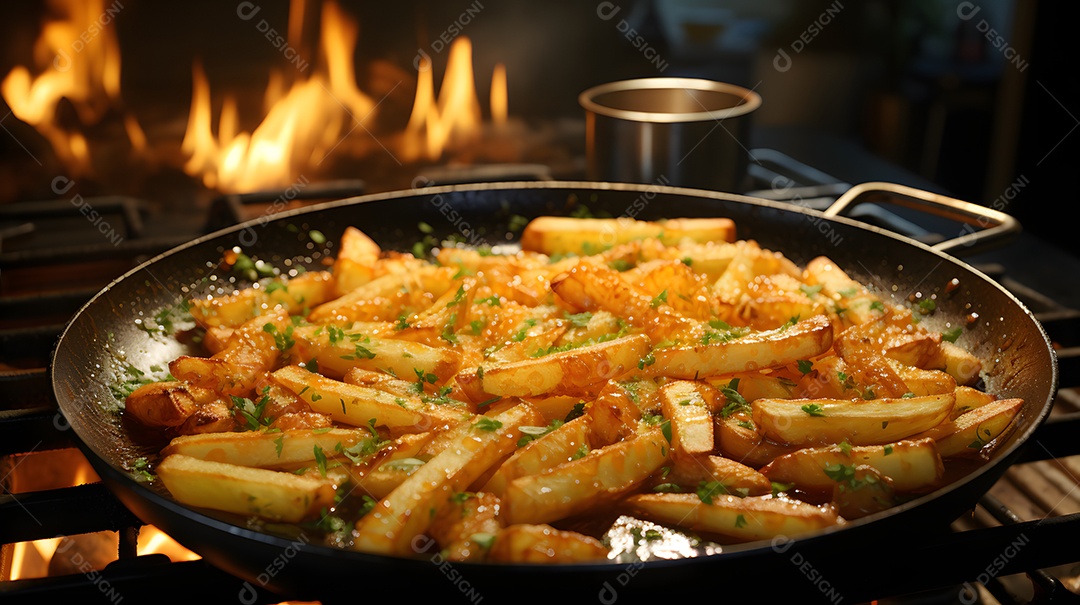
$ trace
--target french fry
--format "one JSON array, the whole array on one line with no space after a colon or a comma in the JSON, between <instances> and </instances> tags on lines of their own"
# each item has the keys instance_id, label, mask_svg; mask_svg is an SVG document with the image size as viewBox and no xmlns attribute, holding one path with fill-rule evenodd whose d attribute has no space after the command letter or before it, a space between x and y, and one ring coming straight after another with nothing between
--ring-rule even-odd
<instances>
[{"instance_id":1,"label":"french fry","mask_svg":"<svg viewBox=\"0 0 1080 605\"><path fill-rule=\"evenodd\" d=\"M842 447L836 445L816 448L805 448L776 458L759 470L771 481L779 483L792 483L801 490L813 492L830 492L845 476L841 471L841 467L871 466L892 480L894 489L899 492L915 492L936 486L943 476L944 470L942 457L932 438L918 438L883 445Z\"/></svg>"},{"instance_id":2,"label":"french fry","mask_svg":"<svg viewBox=\"0 0 1080 605\"><path fill-rule=\"evenodd\" d=\"M624 441L598 449L576 460L564 463L545 473L519 477L509 482L503 494L504 513L508 524L527 523L549 523L586 511L600 503L610 503L642 482L666 461L670 453L670 445L658 428L634 436Z\"/></svg>"},{"instance_id":3,"label":"french fry","mask_svg":"<svg viewBox=\"0 0 1080 605\"><path fill-rule=\"evenodd\" d=\"M516 524L501 530L496 536L490 554L490 560L505 563L547 563L564 564L580 562L601 562L607 559L608 549L597 539L580 533L557 529L545 524Z\"/></svg>"},{"instance_id":4,"label":"french fry","mask_svg":"<svg viewBox=\"0 0 1080 605\"><path fill-rule=\"evenodd\" d=\"M692 457L712 453L714 446L712 409L716 404L716 393L710 385L700 382L678 380L667 383L660 388L663 416L670 421L672 437L671 444L675 455Z\"/></svg>"},{"instance_id":5,"label":"french fry","mask_svg":"<svg viewBox=\"0 0 1080 605\"><path fill-rule=\"evenodd\" d=\"M519 447L507 460L503 462L483 486L483 491L501 495L505 493L507 485L514 479L524 476L545 473L564 463L570 462L591 450L590 431L590 417L582 416L551 430L551 424L547 427L522 427L524 438L534 435L536 430L525 432L529 429L543 429L549 432Z\"/></svg>"},{"instance_id":6,"label":"french fry","mask_svg":"<svg viewBox=\"0 0 1080 605\"><path fill-rule=\"evenodd\" d=\"M895 442L932 428L946 419L954 406L954 394L947 394L919 397L858 401L820 399L816 400L789 400L761 399L751 403L753 422L766 438L782 443L801 446L834 444L846 440L853 445L877 445Z\"/></svg>"},{"instance_id":7,"label":"french fry","mask_svg":"<svg viewBox=\"0 0 1080 605\"><path fill-rule=\"evenodd\" d=\"M356 524L354 549L366 552L394 555L406 555L413 552L410 545L413 538L425 532L442 502L465 489L491 466L516 448L516 444L521 435L520 427L532 422L539 415L526 404L521 404L495 417L480 417L474 422L469 423L471 429L468 434L452 447L448 447L425 463L381 501Z\"/></svg>"},{"instance_id":8,"label":"french fry","mask_svg":"<svg viewBox=\"0 0 1080 605\"><path fill-rule=\"evenodd\" d=\"M483 371L480 379L483 391L496 395L505 396L534 397L542 395L573 394L597 383L604 383L634 370L648 351L649 339L644 335L630 335L605 342L517 362L481 366Z\"/></svg>"},{"instance_id":9,"label":"french fry","mask_svg":"<svg viewBox=\"0 0 1080 605\"><path fill-rule=\"evenodd\" d=\"M763 439L761 435L753 428L753 424L748 415L744 418L734 416L717 420L717 427L718 449L721 454L730 459L758 469L778 457L796 450L796 446L777 444Z\"/></svg>"},{"instance_id":10,"label":"french fry","mask_svg":"<svg viewBox=\"0 0 1080 605\"><path fill-rule=\"evenodd\" d=\"M335 377L343 377L351 368L357 368L381 371L404 378L412 378L417 371L435 375L441 384L457 373L462 361L461 352L443 347L433 347L421 343L395 338L372 337L352 330L346 330L332 324L320 326L310 326L294 329L293 336L295 343L295 358L305 360L316 360L320 373Z\"/></svg>"},{"instance_id":11,"label":"french fry","mask_svg":"<svg viewBox=\"0 0 1080 605\"><path fill-rule=\"evenodd\" d=\"M329 429L325 430L303 430L272 432L251 431L203 434L175 437L162 452L163 456L178 454L203 460L261 468L278 467L316 459L315 451L334 452L337 447L350 448L371 435L365 430Z\"/></svg>"},{"instance_id":12,"label":"french fry","mask_svg":"<svg viewBox=\"0 0 1080 605\"><path fill-rule=\"evenodd\" d=\"M244 515L254 515L268 520L294 523L313 518L320 510L334 505L335 488L332 482L324 479L298 476L289 472L260 469L194 458L178 454L164 458L154 470L173 497L186 505L224 511Z\"/></svg>"},{"instance_id":13,"label":"french fry","mask_svg":"<svg viewBox=\"0 0 1080 605\"><path fill-rule=\"evenodd\" d=\"M619 382L611 379L601 391L593 402L586 408L585 413L591 421L591 433L597 446L608 445L622 440L635 433L643 411L631 400L631 393Z\"/></svg>"},{"instance_id":14,"label":"french fry","mask_svg":"<svg viewBox=\"0 0 1080 605\"><path fill-rule=\"evenodd\" d=\"M1001 399L967 411L953 420L949 420L915 436L933 438L942 457L965 456L974 456L982 454L985 448L1006 432L1023 406L1023 399Z\"/></svg>"},{"instance_id":15,"label":"french fry","mask_svg":"<svg viewBox=\"0 0 1080 605\"><path fill-rule=\"evenodd\" d=\"M650 374L689 380L695 380L725 374L730 374L778 367L794 363L801 359L808 359L824 353L832 346L833 332L827 316L815 316L798 322L793 325L747 335L730 341L686 346L675 346L652 350L652 356L656 361L647 368Z\"/></svg>"},{"instance_id":16,"label":"french fry","mask_svg":"<svg viewBox=\"0 0 1080 605\"><path fill-rule=\"evenodd\" d=\"M729 495L714 497L707 504L696 494L681 493L636 494L626 499L625 506L631 513L654 522L687 529L725 535L737 540L748 541L770 539L777 536L795 536L845 523L831 506L817 506L803 502L780 497L764 496L751 496L743 498Z\"/></svg>"},{"instance_id":17,"label":"french fry","mask_svg":"<svg viewBox=\"0 0 1080 605\"><path fill-rule=\"evenodd\" d=\"M357 228L349 226L343 232L340 238L339 249L332 267L333 283L336 296L344 295L371 281L375 274L375 266L381 254L381 249L371 238Z\"/></svg>"},{"instance_id":18,"label":"french fry","mask_svg":"<svg viewBox=\"0 0 1080 605\"><path fill-rule=\"evenodd\" d=\"M290 278L280 277L260 282L259 287L249 287L230 295L208 298L198 298L191 301L190 310L193 319L203 328L222 328L237 327L253 318L265 313L267 309L283 308L290 314L298 314L306 308L311 308L333 298L334 278L329 271L312 271Z\"/></svg>"},{"instance_id":19,"label":"french fry","mask_svg":"<svg viewBox=\"0 0 1080 605\"><path fill-rule=\"evenodd\" d=\"M584 255L597 253L610 247L637 239L654 238L667 245L675 245L686 240L701 243L712 241L725 242L733 241L735 236L734 222L727 218L675 219L663 221L643 221L630 218L605 219L601 218L577 218L545 216L535 218L527 225L521 236L521 249L549 255L564 254Z\"/></svg>"},{"instance_id":20,"label":"french fry","mask_svg":"<svg viewBox=\"0 0 1080 605\"><path fill-rule=\"evenodd\" d=\"M200 387L212 390L225 395L245 396L251 393L257 380L277 362L283 349L288 347L287 333L292 328L287 311L279 309L264 316L259 316L249 320L236 330L223 350L209 358L182 355L169 364L170 372L174 377Z\"/></svg>"},{"instance_id":21,"label":"french fry","mask_svg":"<svg viewBox=\"0 0 1080 605\"><path fill-rule=\"evenodd\" d=\"M337 381L309 371L299 366L286 366L272 373L273 380L294 392L315 410L331 417L334 421L354 426L367 426L369 419L375 419L377 425L404 432L419 432L416 427L426 428L436 425L436 418L426 411L426 406L417 398L396 397L386 392Z\"/></svg>"},{"instance_id":22,"label":"french fry","mask_svg":"<svg viewBox=\"0 0 1080 605\"><path fill-rule=\"evenodd\" d=\"M690 458L675 459L668 474L657 480L658 482L674 484L684 488L694 488L702 484L716 482L723 486L723 492L745 496L763 495L771 493L772 487L770 480L765 475L749 466L721 456L709 455Z\"/></svg>"}]
</instances>

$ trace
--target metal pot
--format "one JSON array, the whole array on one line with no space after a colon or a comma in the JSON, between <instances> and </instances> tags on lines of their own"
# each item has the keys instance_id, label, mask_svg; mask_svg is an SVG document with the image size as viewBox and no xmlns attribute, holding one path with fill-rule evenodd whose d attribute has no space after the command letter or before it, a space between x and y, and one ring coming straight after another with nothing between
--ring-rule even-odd
<instances>
[{"instance_id":1,"label":"metal pot","mask_svg":"<svg viewBox=\"0 0 1080 605\"><path fill-rule=\"evenodd\" d=\"M645 183L726 191L739 191L746 178L751 114L762 104L761 97L753 91L731 84L702 79L680 78L644 78L607 83L585 90L578 98L586 116L586 144L589 178L598 181Z\"/></svg>"}]
</instances>

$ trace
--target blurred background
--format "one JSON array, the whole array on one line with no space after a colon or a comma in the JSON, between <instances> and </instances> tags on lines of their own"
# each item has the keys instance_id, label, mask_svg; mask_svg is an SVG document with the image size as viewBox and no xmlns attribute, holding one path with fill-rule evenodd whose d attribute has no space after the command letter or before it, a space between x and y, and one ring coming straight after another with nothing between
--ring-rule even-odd
<instances>
[{"instance_id":1,"label":"blurred background","mask_svg":"<svg viewBox=\"0 0 1080 605\"><path fill-rule=\"evenodd\" d=\"M233 139L269 120L270 104L322 73L320 85L364 127L323 116L314 128L339 131L335 141L300 150L318 163L318 170L293 163L275 185L288 184L297 178L362 178L368 191L409 186L424 169L471 163L541 164L557 177L575 177L581 169L582 115L576 96L589 86L616 79L657 76L695 76L732 82L760 92L765 103L754 116L754 145L776 148L843 181L903 180L1012 213L1030 230L1069 243L1069 229L1059 215L1079 201L1069 174L1077 151L1077 72L1068 62L1076 10L1071 2L838 0L649 0L528 2L524 0L341 2L331 12L320 2L145 2L137 0L54 1L7 6L0 28L0 76L6 75L0 153L0 200L47 197L58 174L88 193L189 196L230 189L229 178L195 167L210 155L236 153ZM434 99L449 75L453 41L471 41L471 85L477 97L448 109L449 99ZM444 111L441 125L418 109L428 63L430 98ZM214 141L200 152L180 145L199 125ZM200 116L192 110L197 79L205 77L207 108ZM451 111L475 116L479 135L445 119ZM335 37L346 64L328 68L328 37ZM441 149L416 137L440 128L449 133ZM233 190L261 188L265 183L241 177L231 181ZM490 106L493 78L506 90L506 100ZM48 71L74 81L45 90ZM293 99L310 113L322 100ZM331 32L324 21L350 25Z\"/></svg>"}]
</instances>

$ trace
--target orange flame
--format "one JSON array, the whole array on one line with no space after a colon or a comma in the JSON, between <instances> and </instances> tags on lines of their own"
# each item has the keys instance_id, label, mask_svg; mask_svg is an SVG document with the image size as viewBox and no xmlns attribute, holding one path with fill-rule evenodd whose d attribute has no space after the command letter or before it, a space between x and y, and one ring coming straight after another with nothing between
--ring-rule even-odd
<instances>
[{"instance_id":1,"label":"orange flame","mask_svg":"<svg viewBox=\"0 0 1080 605\"><path fill-rule=\"evenodd\" d=\"M425 159L434 161L439 159L447 149L459 148L475 142L482 134L481 110L475 87L472 63L472 43L466 36L460 36L451 44L443 82L436 101L430 59L426 56L420 57L417 90L410 119L405 131L403 154L408 160ZM505 122L506 112L505 70L500 64L493 75L491 103L493 119Z\"/></svg>"},{"instance_id":2,"label":"orange flame","mask_svg":"<svg viewBox=\"0 0 1080 605\"><path fill-rule=\"evenodd\" d=\"M285 91L284 76L278 71L272 76L264 99L268 108L262 122L251 132L239 131L235 100L228 97L224 100L215 137L212 127L210 87L200 65L194 66L192 103L187 128L181 148L188 158L184 168L187 173L202 178L205 186L227 192L250 191L265 188L287 186L301 176L301 172L319 165L356 124L364 124L372 115L376 104L356 86L352 56L358 34L358 26L333 2L323 5L322 15L323 31L320 48L325 61L323 67L309 78L297 81ZM303 13L303 3L295 0L290 9L290 32L301 31L294 15Z\"/></svg>"},{"instance_id":3,"label":"orange flame","mask_svg":"<svg viewBox=\"0 0 1080 605\"><path fill-rule=\"evenodd\" d=\"M111 107L120 106L120 61L119 48L112 23L123 7L118 1L106 7L103 0L53 0L50 4L51 12L59 17L45 23L33 49L35 67L40 73L35 77L27 66L15 66L0 84L0 93L18 119L35 127L50 143L58 157L72 175L82 175L90 169L87 141L79 131L57 123L57 109L62 98L70 102L81 125L86 126L98 122ZM129 115L124 127L133 141L142 133L138 125Z\"/></svg>"}]
</instances>

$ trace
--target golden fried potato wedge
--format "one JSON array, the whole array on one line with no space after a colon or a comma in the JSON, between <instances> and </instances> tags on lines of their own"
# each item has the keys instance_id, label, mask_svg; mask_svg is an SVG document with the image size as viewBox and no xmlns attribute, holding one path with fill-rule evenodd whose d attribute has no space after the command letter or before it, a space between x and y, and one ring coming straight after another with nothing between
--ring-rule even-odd
<instances>
[{"instance_id":1,"label":"golden fried potato wedge","mask_svg":"<svg viewBox=\"0 0 1080 605\"><path fill-rule=\"evenodd\" d=\"M124 412L147 427L173 427L181 425L194 413L201 403L219 397L213 391L196 387L180 381L166 381L145 384L132 391L125 399Z\"/></svg>"},{"instance_id":2,"label":"golden fried potato wedge","mask_svg":"<svg viewBox=\"0 0 1080 605\"><path fill-rule=\"evenodd\" d=\"M770 481L780 483L792 483L801 490L812 492L831 492L836 485L847 478L842 467L852 468L865 465L876 469L893 481L893 488L899 492L916 492L936 486L945 473L942 458L933 440L928 438L919 438L882 445L841 447L837 445L814 448L806 448L778 457L760 469L761 473L768 477Z\"/></svg>"},{"instance_id":3,"label":"golden fried potato wedge","mask_svg":"<svg viewBox=\"0 0 1080 605\"><path fill-rule=\"evenodd\" d=\"M545 524L514 524L500 531L496 536L489 554L489 560L507 563L560 563L595 562L607 560L608 549L597 539L580 533L557 529Z\"/></svg>"},{"instance_id":4,"label":"golden fried potato wedge","mask_svg":"<svg viewBox=\"0 0 1080 605\"><path fill-rule=\"evenodd\" d=\"M292 346L288 334L293 329L288 313L283 309L278 309L264 316L259 316L249 320L236 329L224 349L209 358L182 355L169 363L170 373L179 380L226 395L245 396L250 394L263 373L271 369L285 350Z\"/></svg>"},{"instance_id":5,"label":"golden fried potato wedge","mask_svg":"<svg viewBox=\"0 0 1080 605\"><path fill-rule=\"evenodd\" d=\"M759 468L779 456L795 451L799 447L774 443L765 439L756 431L753 423L748 414L740 414L717 420L718 451L726 457L754 468Z\"/></svg>"},{"instance_id":6,"label":"golden fried potato wedge","mask_svg":"<svg viewBox=\"0 0 1080 605\"><path fill-rule=\"evenodd\" d=\"M691 530L723 535L742 541L770 539L777 536L794 536L845 523L830 505L818 506L781 497L761 496L738 497L730 495L712 497L709 503L704 502L697 494L685 493L634 494L623 502L630 513L650 521Z\"/></svg>"},{"instance_id":7,"label":"golden fried potato wedge","mask_svg":"<svg viewBox=\"0 0 1080 605\"><path fill-rule=\"evenodd\" d=\"M343 232L340 239L338 253L332 266L333 283L335 295L339 297L371 281L375 273L375 266L382 252L380 247L372 239L359 229L349 226Z\"/></svg>"},{"instance_id":8,"label":"golden fried potato wedge","mask_svg":"<svg viewBox=\"0 0 1080 605\"><path fill-rule=\"evenodd\" d=\"M163 459L154 470L172 496L185 505L212 509L244 515L253 515L269 520L294 523L315 518L323 508L331 508L334 504L335 488L332 482L326 479L299 476L289 472L268 470L205 460L174 454Z\"/></svg>"},{"instance_id":9,"label":"golden fried potato wedge","mask_svg":"<svg viewBox=\"0 0 1080 605\"><path fill-rule=\"evenodd\" d=\"M290 314L299 314L305 309L313 308L334 297L334 276L328 271L310 271L291 278L280 277L260 282L257 287L249 287L230 295L191 300L190 312L196 323L205 328L225 328L236 327L272 309L283 308Z\"/></svg>"},{"instance_id":10,"label":"golden fried potato wedge","mask_svg":"<svg viewBox=\"0 0 1080 605\"><path fill-rule=\"evenodd\" d=\"M352 368L382 371L404 379L413 379L417 371L436 376L440 385L457 373L462 361L462 353L446 347L435 347L407 340L369 336L352 330L347 331L332 324L321 326L307 326L294 329L293 334L296 359L308 361L315 359L320 373L334 377L342 377Z\"/></svg>"},{"instance_id":11,"label":"golden fried potato wedge","mask_svg":"<svg viewBox=\"0 0 1080 605\"><path fill-rule=\"evenodd\" d=\"M417 536L425 533L443 501L464 490L493 465L515 449L521 436L520 427L531 421L537 414L526 404L520 404L495 417L479 416L469 424L470 431L454 445L445 449L422 465L388 495L377 503L374 509L358 521L355 527L355 549L366 552L393 555L407 555L412 553L411 542Z\"/></svg>"},{"instance_id":12,"label":"golden fried potato wedge","mask_svg":"<svg viewBox=\"0 0 1080 605\"><path fill-rule=\"evenodd\" d=\"M711 453L714 449L713 418L712 410L716 405L717 394L714 388L704 382L676 380L667 383L660 387L663 417L671 422L672 446L676 456L694 457Z\"/></svg>"},{"instance_id":13,"label":"golden fried potato wedge","mask_svg":"<svg viewBox=\"0 0 1080 605\"><path fill-rule=\"evenodd\" d=\"M271 376L274 381L295 393L310 405L312 409L329 416L336 422L361 427L367 426L370 419L375 419L376 425L406 432L419 432L437 424L435 418L425 411L427 407L416 397L412 398L398 397L380 390L355 385L331 379L311 372L300 366L286 366L274 372Z\"/></svg>"},{"instance_id":14,"label":"golden fried potato wedge","mask_svg":"<svg viewBox=\"0 0 1080 605\"><path fill-rule=\"evenodd\" d=\"M676 245L685 241L702 243L711 241L730 242L735 239L735 226L732 220L724 218L687 218L658 221L644 221L626 217L613 219L543 216L532 219L521 233L521 245L523 250L537 252L548 255L590 255L636 239L655 238L667 245Z\"/></svg>"},{"instance_id":15,"label":"golden fried potato wedge","mask_svg":"<svg viewBox=\"0 0 1080 605\"><path fill-rule=\"evenodd\" d=\"M1024 403L1022 399L1001 399L986 404L964 413L953 420L948 420L914 437L929 437L934 439L943 457L980 455L983 450L1011 427L1014 419L1022 408Z\"/></svg>"},{"instance_id":16,"label":"golden fried potato wedge","mask_svg":"<svg viewBox=\"0 0 1080 605\"><path fill-rule=\"evenodd\" d=\"M644 335L630 335L605 342L511 363L483 365L481 381L483 391L496 395L505 396L534 397L543 395L576 394L597 383L604 383L634 370L648 351L649 339Z\"/></svg>"},{"instance_id":17,"label":"golden fried potato wedge","mask_svg":"<svg viewBox=\"0 0 1080 605\"><path fill-rule=\"evenodd\" d=\"M549 523L584 512L603 502L611 502L644 481L666 461L670 453L670 445L660 429L654 429L636 435L624 441L595 450L576 460L564 463L545 473L519 477L511 481L503 493L504 515L508 524L527 523Z\"/></svg>"},{"instance_id":18,"label":"golden fried potato wedge","mask_svg":"<svg viewBox=\"0 0 1080 605\"><path fill-rule=\"evenodd\" d=\"M487 481L482 489L500 496L504 493L509 482L519 477L545 473L564 463L570 462L581 457L591 450L590 433L591 418L587 416L582 416L554 428L550 425L546 427L521 427L523 434L522 440L531 439L523 445L519 442L519 447L507 460L503 462ZM548 432L534 439L540 429Z\"/></svg>"},{"instance_id":19,"label":"golden fried potato wedge","mask_svg":"<svg viewBox=\"0 0 1080 605\"><path fill-rule=\"evenodd\" d=\"M688 346L675 346L656 349L651 353L656 362L648 366L648 373L679 379L696 380L723 374L730 374L778 367L795 363L799 360L812 358L829 350L833 343L833 332L829 319L820 315L798 321L792 325L771 330L753 333L733 340Z\"/></svg>"},{"instance_id":20,"label":"golden fried potato wedge","mask_svg":"<svg viewBox=\"0 0 1080 605\"><path fill-rule=\"evenodd\" d=\"M947 394L917 397L856 401L820 399L816 400L791 400L761 399L751 403L753 421L759 432L768 439L782 443L802 446L836 444L846 440L853 445L877 445L893 443L934 427L947 419L954 405L954 394Z\"/></svg>"},{"instance_id":21,"label":"golden fried potato wedge","mask_svg":"<svg viewBox=\"0 0 1080 605\"><path fill-rule=\"evenodd\" d=\"M349 448L372 435L365 429L352 430L335 428L327 430L294 430L274 432L251 431L203 434L175 437L162 452L163 456L179 454L204 460L261 468L289 465L316 459L316 451L321 451L331 456L338 447Z\"/></svg>"},{"instance_id":22,"label":"golden fried potato wedge","mask_svg":"<svg viewBox=\"0 0 1080 605\"><path fill-rule=\"evenodd\" d=\"M771 482L765 475L749 466L721 456L708 455L691 458L686 457L674 459L669 473L656 480L660 483L668 483L677 485L684 491L692 491L703 483L719 482L725 493L747 496L770 494L772 490Z\"/></svg>"}]
</instances>

